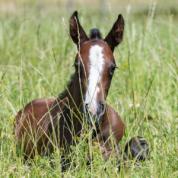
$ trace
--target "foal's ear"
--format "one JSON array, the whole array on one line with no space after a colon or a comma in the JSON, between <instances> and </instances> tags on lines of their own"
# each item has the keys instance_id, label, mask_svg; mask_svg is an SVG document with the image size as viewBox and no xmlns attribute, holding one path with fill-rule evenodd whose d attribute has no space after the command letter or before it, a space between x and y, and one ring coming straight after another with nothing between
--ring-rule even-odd
<instances>
[{"instance_id":1,"label":"foal's ear","mask_svg":"<svg viewBox=\"0 0 178 178\"><path fill-rule=\"evenodd\" d=\"M114 50L114 48L121 42L123 38L124 26L124 19L122 15L120 14L119 14L117 19L112 28L108 34L105 38L105 40L108 44L110 47L113 52Z\"/></svg>"},{"instance_id":2,"label":"foal's ear","mask_svg":"<svg viewBox=\"0 0 178 178\"><path fill-rule=\"evenodd\" d=\"M70 19L70 25L69 23L70 27L69 26L70 30L70 35L74 43L79 47L80 44L87 40L88 40L88 38L85 32L80 24L78 17L78 13L76 10L72 15Z\"/></svg>"}]
</instances>

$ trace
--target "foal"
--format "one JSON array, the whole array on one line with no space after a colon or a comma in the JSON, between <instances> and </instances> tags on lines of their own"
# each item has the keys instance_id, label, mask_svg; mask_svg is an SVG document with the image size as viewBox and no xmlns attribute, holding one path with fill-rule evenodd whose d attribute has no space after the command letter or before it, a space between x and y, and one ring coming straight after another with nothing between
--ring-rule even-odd
<instances>
[{"instance_id":1,"label":"foal","mask_svg":"<svg viewBox=\"0 0 178 178\"><path fill-rule=\"evenodd\" d=\"M76 56L74 64L75 68L75 71L71 78L71 80L64 91L56 99L36 99L32 101L16 114L15 135L17 141L21 146L23 150L25 159L34 157L36 153L43 155L51 153L55 145L60 148L68 149L71 144L74 144L74 136L79 136L83 127L83 123L87 121L89 125L97 127L97 138L99 138L100 145L103 149L103 155L106 160L113 150L109 140L111 136L115 139L116 143L120 141L124 133L124 125L118 113L110 106L106 104L106 100L116 65L113 54L115 47L123 40L124 24L124 20L121 14L119 15L112 28L106 37L102 40L99 30L95 29L91 30L90 38L87 36L79 21L77 11L73 13L70 19L70 35L73 41L77 46L78 52Z\"/></svg>"}]
</instances>

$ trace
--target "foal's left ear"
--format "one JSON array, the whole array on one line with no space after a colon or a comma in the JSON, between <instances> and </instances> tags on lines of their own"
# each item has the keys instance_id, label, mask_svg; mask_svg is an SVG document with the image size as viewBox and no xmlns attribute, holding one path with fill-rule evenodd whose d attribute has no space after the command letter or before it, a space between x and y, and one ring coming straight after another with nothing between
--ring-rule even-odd
<instances>
[{"instance_id":1,"label":"foal's left ear","mask_svg":"<svg viewBox=\"0 0 178 178\"><path fill-rule=\"evenodd\" d=\"M73 41L77 46L79 49L79 45L85 41L89 39L88 38L86 34L79 21L78 17L78 13L76 10L72 15L70 19L70 23L69 25L70 31L70 35Z\"/></svg>"},{"instance_id":2,"label":"foal's left ear","mask_svg":"<svg viewBox=\"0 0 178 178\"><path fill-rule=\"evenodd\" d=\"M120 14L119 14L117 19L112 28L106 37L105 40L108 44L110 47L113 52L114 50L114 48L121 42L123 38L124 28L124 19L122 15Z\"/></svg>"}]
</instances>

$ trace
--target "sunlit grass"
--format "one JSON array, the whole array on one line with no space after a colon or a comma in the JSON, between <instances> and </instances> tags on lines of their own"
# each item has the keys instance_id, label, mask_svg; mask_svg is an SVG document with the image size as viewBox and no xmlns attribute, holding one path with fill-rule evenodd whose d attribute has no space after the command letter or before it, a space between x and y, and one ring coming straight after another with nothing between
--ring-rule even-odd
<instances>
[{"instance_id":1,"label":"sunlit grass","mask_svg":"<svg viewBox=\"0 0 178 178\"><path fill-rule=\"evenodd\" d=\"M64 173L64 177L116 177L120 175L122 177L178 177L178 127L177 102L178 96L177 92L178 74L178 43L177 28L178 24L177 17L170 14L154 17L155 11L153 6L149 11L148 15L141 16L125 13L126 29L123 43L115 50L116 61L119 68L115 73L107 100L120 114L127 126L127 128L125 136L120 144L122 149L127 140L134 136L139 135L145 137L150 145L150 158L146 161L138 166L136 166L131 162L118 173L116 165L116 160L112 158L106 162L103 161L97 146L92 146L94 157L92 166L87 166L85 161L88 151L88 144L81 138L79 143L73 150L71 157L73 162L69 170ZM35 98L57 96L63 89L74 69L72 67L76 51L76 48L70 39L68 33L68 19L70 15L64 12L40 12L34 9L12 15L4 14L0 14L0 160L0 177L43 177L61 177L60 164L60 152L58 149L54 154L55 167L51 167L49 158L36 157L31 166L24 164L22 158L17 156L13 132L14 114L28 102ZM101 17L97 12L91 15L89 11L81 10L82 14L80 18L83 25L88 32L91 27L99 26L104 37L109 31L116 17L110 11L105 17Z\"/></svg>"}]
</instances>

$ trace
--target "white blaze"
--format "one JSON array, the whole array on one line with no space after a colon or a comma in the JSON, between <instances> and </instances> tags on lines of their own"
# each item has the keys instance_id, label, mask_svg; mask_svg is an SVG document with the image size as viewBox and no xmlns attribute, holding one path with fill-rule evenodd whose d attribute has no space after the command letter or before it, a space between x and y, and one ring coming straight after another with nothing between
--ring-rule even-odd
<instances>
[{"instance_id":1,"label":"white blaze","mask_svg":"<svg viewBox=\"0 0 178 178\"><path fill-rule=\"evenodd\" d=\"M95 45L91 47L89 53L89 61L90 65L89 72L88 84L85 99L85 105L87 102L90 111L94 114L96 114L97 106L97 93L98 93L100 89L99 90L99 85L98 85L100 82L103 70L104 62L103 52L103 48L102 47L98 45Z\"/></svg>"}]
</instances>

